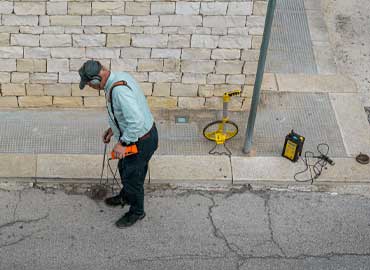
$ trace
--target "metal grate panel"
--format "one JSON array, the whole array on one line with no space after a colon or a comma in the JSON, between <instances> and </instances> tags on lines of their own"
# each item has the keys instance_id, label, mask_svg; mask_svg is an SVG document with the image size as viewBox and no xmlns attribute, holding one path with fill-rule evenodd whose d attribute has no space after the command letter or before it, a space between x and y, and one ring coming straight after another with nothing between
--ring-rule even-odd
<instances>
[{"instance_id":1,"label":"metal grate panel","mask_svg":"<svg viewBox=\"0 0 370 270\"><path fill-rule=\"evenodd\" d=\"M307 17L305 11L304 0L277 0L270 41L266 64L266 71L270 72L285 73L303 73L314 74L318 73L314 55Z\"/></svg>"}]
</instances>

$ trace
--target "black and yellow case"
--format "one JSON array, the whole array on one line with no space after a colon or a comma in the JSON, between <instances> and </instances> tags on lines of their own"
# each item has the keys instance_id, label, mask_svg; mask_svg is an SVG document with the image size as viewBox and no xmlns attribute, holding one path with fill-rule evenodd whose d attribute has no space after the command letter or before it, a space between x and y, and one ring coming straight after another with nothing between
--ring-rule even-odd
<instances>
[{"instance_id":1,"label":"black and yellow case","mask_svg":"<svg viewBox=\"0 0 370 270\"><path fill-rule=\"evenodd\" d=\"M292 130L286 137L282 154L282 156L294 162L296 162L301 155L305 138L302 136L296 133Z\"/></svg>"}]
</instances>

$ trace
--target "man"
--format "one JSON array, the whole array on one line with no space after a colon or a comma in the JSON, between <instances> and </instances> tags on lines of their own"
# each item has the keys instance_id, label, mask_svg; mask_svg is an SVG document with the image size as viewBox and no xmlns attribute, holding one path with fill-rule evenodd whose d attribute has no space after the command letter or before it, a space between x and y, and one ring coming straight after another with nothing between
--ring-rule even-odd
<instances>
[{"instance_id":1,"label":"man","mask_svg":"<svg viewBox=\"0 0 370 270\"><path fill-rule=\"evenodd\" d=\"M118 165L123 187L121 191L118 195L105 199L105 203L109 206L118 206L128 204L130 205L129 211L124 215L115 223L118 228L128 227L145 217L144 206L144 182L148 167L148 163L158 146L158 136L156 127L145 97L136 81L129 74L122 72L111 72L97 61L89 60L79 69L79 73L81 80L79 86L81 90L87 85L97 90L102 90L104 89L107 101L107 108L110 128L103 133L103 142L107 144L110 142L112 135L118 141L115 145L113 150L116 157L120 159ZM131 155L125 155L128 148L138 151L132 151Z\"/></svg>"}]
</instances>

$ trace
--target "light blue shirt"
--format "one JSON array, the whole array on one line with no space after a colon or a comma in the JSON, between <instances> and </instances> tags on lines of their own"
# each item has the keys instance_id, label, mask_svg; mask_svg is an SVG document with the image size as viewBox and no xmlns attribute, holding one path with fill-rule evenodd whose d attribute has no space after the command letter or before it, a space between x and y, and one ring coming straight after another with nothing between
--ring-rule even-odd
<instances>
[{"instance_id":1,"label":"light blue shirt","mask_svg":"<svg viewBox=\"0 0 370 270\"><path fill-rule=\"evenodd\" d=\"M120 140L128 144L137 142L139 138L146 134L150 130L153 125L154 121L145 97L140 87L133 77L127 73L123 72L111 72L111 73L105 85L104 90L106 94L106 98L109 100L109 91L115 82L122 81L126 81L128 85L131 89L126 86L116 86L113 91L112 100L108 102L108 118L109 124L113 131L114 137L117 141ZM115 123L111 108L110 102L113 102L114 115L117 120L122 133L121 139L119 137L120 132Z\"/></svg>"}]
</instances>

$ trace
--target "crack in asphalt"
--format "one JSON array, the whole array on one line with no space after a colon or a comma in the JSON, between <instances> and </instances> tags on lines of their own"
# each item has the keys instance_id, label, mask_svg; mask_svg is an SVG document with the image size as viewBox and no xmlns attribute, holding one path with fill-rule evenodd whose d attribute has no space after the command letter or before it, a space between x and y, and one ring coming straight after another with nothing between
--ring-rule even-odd
<instances>
[{"instance_id":1,"label":"crack in asphalt","mask_svg":"<svg viewBox=\"0 0 370 270\"><path fill-rule=\"evenodd\" d=\"M181 255L162 256L147 258L135 259L127 261L130 262L135 263L139 262L143 262L162 261L169 261L187 259L201 259L205 260L218 259L223 259L227 257L225 256L208 256L204 255L186 254L179 254Z\"/></svg>"},{"instance_id":2,"label":"crack in asphalt","mask_svg":"<svg viewBox=\"0 0 370 270\"><path fill-rule=\"evenodd\" d=\"M13 222L16 218L16 212L19 204L20 204L22 197L21 198L22 192L22 190L20 190L18 196L18 200L14 209L13 214ZM1 225L0 227L1 229Z\"/></svg>"},{"instance_id":3,"label":"crack in asphalt","mask_svg":"<svg viewBox=\"0 0 370 270\"><path fill-rule=\"evenodd\" d=\"M24 223L28 224L40 221L44 219L48 218L49 214L48 212L46 215L39 218L34 219L22 220L15 220L11 222L10 222L0 225L0 229L7 227L13 226L14 225L18 223Z\"/></svg>"},{"instance_id":4,"label":"crack in asphalt","mask_svg":"<svg viewBox=\"0 0 370 270\"><path fill-rule=\"evenodd\" d=\"M0 244L0 249L4 247L7 247L15 245L27 239L32 237L35 233L41 232L43 230L39 229L41 230L38 230L29 234L23 236L19 239L15 241L4 244Z\"/></svg>"}]
</instances>

